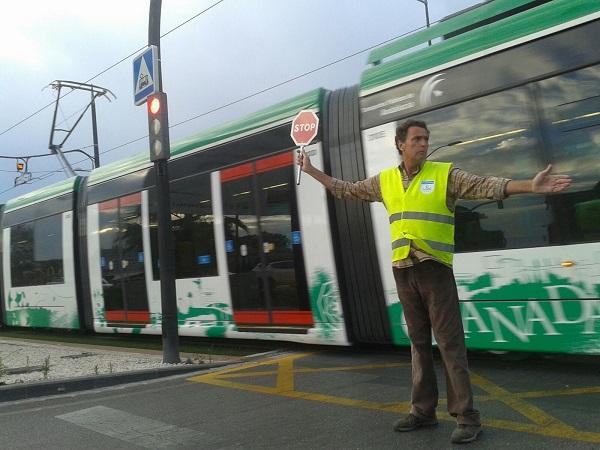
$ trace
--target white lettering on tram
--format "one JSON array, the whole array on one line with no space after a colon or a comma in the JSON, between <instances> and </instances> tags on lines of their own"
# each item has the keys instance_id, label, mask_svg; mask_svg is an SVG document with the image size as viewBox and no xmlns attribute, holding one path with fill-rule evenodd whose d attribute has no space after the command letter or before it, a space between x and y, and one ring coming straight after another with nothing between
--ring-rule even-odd
<instances>
[{"instance_id":1,"label":"white lettering on tram","mask_svg":"<svg viewBox=\"0 0 600 450\"><path fill-rule=\"evenodd\" d=\"M600 320L600 300L577 301L582 309L578 318L574 320L568 320L565 315L562 302L551 302L552 309L554 316L554 324L573 324L584 323L584 329L581 334L595 334L595 324L596 320Z\"/></svg>"},{"instance_id":2,"label":"white lettering on tram","mask_svg":"<svg viewBox=\"0 0 600 450\"><path fill-rule=\"evenodd\" d=\"M529 336L536 335L536 324L539 324L545 335L559 336L563 334L557 330L556 325L569 325L584 324L580 334L596 334L598 328L595 323L600 322L600 300L574 300L572 301L550 301L550 310L546 311L540 301L530 301L523 305L512 305L508 307L512 314L506 315L496 307L489 307L477 308L476 302L465 302L461 304L462 321L466 339L473 337L473 333L493 333L493 342L500 343L508 342L508 333L525 343L529 342ZM575 304L579 307L578 317L570 321L566 316L564 309L564 303ZM408 330L403 312L400 324L404 332L408 337Z\"/></svg>"},{"instance_id":3,"label":"white lettering on tram","mask_svg":"<svg viewBox=\"0 0 600 450\"><path fill-rule=\"evenodd\" d=\"M528 303L526 324L527 330L527 335L534 335L535 333L533 327L536 322L541 324L545 331L544 335L560 335L555 328L551 320L546 314L539 303L536 301L532 301Z\"/></svg>"},{"instance_id":4,"label":"white lettering on tram","mask_svg":"<svg viewBox=\"0 0 600 450\"><path fill-rule=\"evenodd\" d=\"M462 316L464 332L467 339L470 332L469 328L469 323L472 322L477 326L479 332L492 332L486 325L479 311L476 307L474 303L468 302L463 303Z\"/></svg>"},{"instance_id":5,"label":"white lettering on tram","mask_svg":"<svg viewBox=\"0 0 600 450\"><path fill-rule=\"evenodd\" d=\"M363 114L369 112L382 108L390 106L400 102L402 102L413 99L416 97L415 93L410 93L399 97L392 98L380 103L370 106L361 108L361 111ZM415 105L415 101L408 103Z\"/></svg>"},{"instance_id":6,"label":"white lettering on tram","mask_svg":"<svg viewBox=\"0 0 600 450\"><path fill-rule=\"evenodd\" d=\"M583 309L587 311L581 315L585 318L585 323L584 330L581 334L595 334L595 321L600 319L600 300L595 300L586 302ZM594 309L596 310L596 314L594 314Z\"/></svg>"},{"instance_id":7,"label":"white lettering on tram","mask_svg":"<svg viewBox=\"0 0 600 450\"><path fill-rule=\"evenodd\" d=\"M568 320L565 315L563 305L561 301L557 301L550 302L551 306L554 316L554 324L576 324L582 322L585 318L585 306L581 309L580 316L575 320Z\"/></svg>"},{"instance_id":8,"label":"white lettering on tram","mask_svg":"<svg viewBox=\"0 0 600 450\"><path fill-rule=\"evenodd\" d=\"M529 340L525 331L520 328L507 318L500 313L496 307L485 307L484 309L489 312L488 313L494 333L494 342L508 342L503 336L500 324L503 324L506 329L512 332L513 335L523 342L528 342ZM515 314L515 310L523 309L523 306L512 306L513 314Z\"/></svg>"}]
</instances>

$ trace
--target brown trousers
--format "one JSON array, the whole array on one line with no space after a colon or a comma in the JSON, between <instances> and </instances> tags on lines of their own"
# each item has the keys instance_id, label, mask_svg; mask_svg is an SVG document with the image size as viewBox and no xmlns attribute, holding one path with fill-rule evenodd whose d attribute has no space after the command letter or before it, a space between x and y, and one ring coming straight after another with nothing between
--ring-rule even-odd
<instances>
[{"instance_id":1,"label":"brown trousers","mask_svg":"<svg viewBox=\"0 0 600 450\"><path fill-rule=\"evenodd\" d=\"M434 260L427 260L410 267L393 270L399 296L403 309L411 342L412 378L411 413L421 417L435 417L435 410L438 404L438 390L432 352L432 329L441 355L445 372L447 388L447 405L449 413L457 419L457 424L480 425L479 412L473 408L473 395L470 381L462 321L460 313L457 289L452 269Z\"/></svg>"}]
</instances>

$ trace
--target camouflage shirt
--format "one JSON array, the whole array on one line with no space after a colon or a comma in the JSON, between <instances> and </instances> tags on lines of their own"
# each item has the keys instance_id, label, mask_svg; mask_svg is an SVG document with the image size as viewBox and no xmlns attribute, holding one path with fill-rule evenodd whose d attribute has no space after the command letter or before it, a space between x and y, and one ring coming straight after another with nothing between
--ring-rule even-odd
<instances>
[{"instance_id":1,"label":"camouflage shirt","mask_svg":"<svg viewBox=\"0 0 600 450\"><path fill-rule=\"evenodd\" d=\"M446 200L448 209L454 212L457 199L475 200L480 199L501 200L506 198L505 188L510 179L495 177L485 177L472 174L458 168L452 167L449 175L447 196ZM383 202L379 174L363 180L355 182L345 181L333 178L332 193L337 199L355 199L373 202ZM437 259L432 256L412 246L408 258L393 263L393 267L400 268L408 267L428 259ZM402 177L403 186L407 190L410 183L418 173L418 169L415 173L408 174L402 162L399 167Z\"/></svg>"}]
</instances>

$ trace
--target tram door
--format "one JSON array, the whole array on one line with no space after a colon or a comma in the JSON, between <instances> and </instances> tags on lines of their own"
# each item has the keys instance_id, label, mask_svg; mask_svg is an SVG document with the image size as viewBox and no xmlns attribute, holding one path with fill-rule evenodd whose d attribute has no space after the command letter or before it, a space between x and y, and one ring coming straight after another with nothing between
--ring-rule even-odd
<instances>
[{"instance_id":1,"label":"tram door","mask_svg":"<svg viewBox=\"0 0 600 450\"><path fill-rule=\"evenodd\" d=\"M141 208L141 193L134 194L100 203L99 212L100 247L103 294L105 306L105 316L109 326L138 326L150 323L147 293L145 279Z\"/></svg>"},{"instance_id":2,"label":"tram door","mask_svg":"<svg viewBox=\"0 0 600 450\"><path fill-rule=\"evenodd\" d=\"M313 324L301 245L302 237L300 233L294 181L293 152L286 153L227 169L221 172L224 222L229 277L235 321L242 331L244 325L251 326L291 327L296 329L308 328Z\"/></svg>"}]
</instances>

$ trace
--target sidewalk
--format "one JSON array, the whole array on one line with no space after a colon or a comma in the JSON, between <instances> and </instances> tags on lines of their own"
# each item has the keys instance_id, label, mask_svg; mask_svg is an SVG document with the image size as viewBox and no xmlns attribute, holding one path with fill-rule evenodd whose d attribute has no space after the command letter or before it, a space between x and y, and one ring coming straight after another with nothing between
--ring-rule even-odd
<instances>
[{"instance_id":1,"label":"sidewalk","mask_svg":"<svg viewBox=\"0 0 600 450\"><path fill-rule=\"evenodd\" d=\"M92 389L174 375L200 371L249 360L250 357L180 353L182 364L162 364L162 351L80 344L69 344L36 340L9 338L0 338L0 402Z\"/></svg>"}]
</instances>

